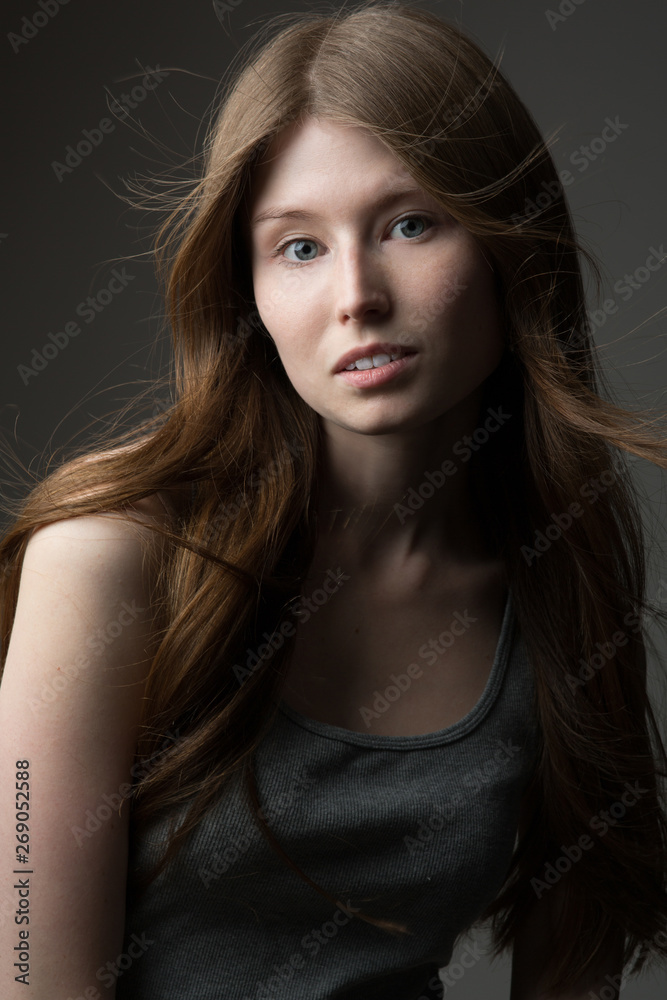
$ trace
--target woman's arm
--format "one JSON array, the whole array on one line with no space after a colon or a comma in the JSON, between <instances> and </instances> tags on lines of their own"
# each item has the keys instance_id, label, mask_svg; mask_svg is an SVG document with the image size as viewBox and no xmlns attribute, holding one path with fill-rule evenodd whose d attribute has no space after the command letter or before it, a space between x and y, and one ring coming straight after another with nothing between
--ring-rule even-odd
<instances>
[{"instance_id":1,"label":"woman's arm","mask_svg":"<svg viewBox=\"0 0 667 1000\"><path fill-rule=\"evenodd\" d=\"M129 801L123 801L119 818L118 805L129 787L152 635L152 618L142 564L141 529L105 515L67 519L38 529L27 544L21 575L17 608L0 689L0 837L2 845L0 911L0 994L4 999L63 1000L67 997L112 1000L116 987L96 974L122 953L127 865ZM24 853L26 825L18 824L17 803L27 822L29 855Z\"/></svg>"},{"instance_id":2,"label":"woman's arm","mask_svg":"<svg viewBox=\"0 0 667 1000\"><path fill-rule=\"evenodd\" d=\"M510 1000L546 1000L547 996L542 990L543 981L542 972L551 948L552 930L562 897L561 883L557 883L546 892L536 904L516 937L513 952ZM622 942L617 939L607 945L595 969L588 974L585 980L580 980L574 988L553 995L549 1000L591 1000L591 993L599 997L602 990L606 988L602 995L608 1000L616 1000L620 995L622 959Z\"/></svg>"}]
</instances>

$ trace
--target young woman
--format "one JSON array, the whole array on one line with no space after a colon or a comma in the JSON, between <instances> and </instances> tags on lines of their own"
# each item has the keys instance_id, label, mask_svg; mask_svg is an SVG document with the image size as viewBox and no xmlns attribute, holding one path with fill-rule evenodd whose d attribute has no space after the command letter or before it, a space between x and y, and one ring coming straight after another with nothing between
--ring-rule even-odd
<instances>
[{"instance_id":1,"label":"young woman","mask_svg":"<svg viewBox=\"0 0 667 1000\"><path fill-rule=\"evenodd\" d=\"M667 467L664 433L605 398L587 323L579 249L552 159L528 111L491 61L453 26L418 7L370 2L337 13L278 17L230 81L207 147L202 178L177 202L158 239L173 324L176 370L171 408L149 423L72 459L33 489L2 542L3 648L0 725L4 856L2 997L236 998L281 997L414 1000L443 995L438 974L469 927L491 919L496 953L513 946L512 1000L617 996L621 975L667 953L666 829L660 784L665 754L647 693L643 612L655 611L645 593L645 546L627 452Z\"/></svg>"}]
</instances>

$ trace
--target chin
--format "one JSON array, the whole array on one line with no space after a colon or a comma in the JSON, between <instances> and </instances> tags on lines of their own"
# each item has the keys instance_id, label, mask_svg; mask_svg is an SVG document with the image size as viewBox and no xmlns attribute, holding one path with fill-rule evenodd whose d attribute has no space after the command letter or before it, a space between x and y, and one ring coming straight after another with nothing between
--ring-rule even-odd
<instances>
[{"instance_id":1,"label":"chin","mask_svg":"<svg viewBox=\"0 0 667 1000\"><path fill-rule=\"evenodd\" d=\"M366 436L374 436L395 433L412 429L420 423L414 418L406 417L402 419L396 417L396 415L380 417L363 421L351 422L330 415L319 417L325 426L334 426L348 432Z\"/></svg>"}]
</instances>

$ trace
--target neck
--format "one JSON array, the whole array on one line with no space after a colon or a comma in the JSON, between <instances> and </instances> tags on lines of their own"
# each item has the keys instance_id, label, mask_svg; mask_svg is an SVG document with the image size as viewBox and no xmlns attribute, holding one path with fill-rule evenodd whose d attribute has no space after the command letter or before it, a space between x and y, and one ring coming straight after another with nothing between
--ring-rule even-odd
<instances>
[{"instance_id":1,"label":"neck","mask_svg":"<svg viewBox=\"0 0 667 1000\"><path fill-rule=\"evenodd\" d=\"M488 562L490 555L483 545L481 528L474 515L468 463L480 447L472 436L476 428L482 426L486 413L480 418L477 399L469 399L428 425L386 434L364 435L330 423L324 425L322 461L318 483L317 513L319 549L351 564L383 569L420 561L434 564Z\"/></svg>"}]
</instances>

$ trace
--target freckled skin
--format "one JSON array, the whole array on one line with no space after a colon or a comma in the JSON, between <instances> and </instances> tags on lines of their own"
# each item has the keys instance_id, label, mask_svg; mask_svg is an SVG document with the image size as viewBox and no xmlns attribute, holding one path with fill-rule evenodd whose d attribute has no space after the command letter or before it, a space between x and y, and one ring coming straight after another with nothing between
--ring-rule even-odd
<instances>
[{"instance_id":1,"label":"freckled skin","mask_svg":"<svg viewBox=\"0 0 667 1000\"><path fill-rule=\"evenodd\" d=\"M479 387L502 358L503 345L493 271L473 236L448 215L428 193L421 190L381 209L373 204L384 190L419 187L397 158L367 130L310 119L303 125L292 125L273 141L253 178L248 210L250 218L276 204L320 214L320 220L285 219L261 222L249 236L255 303L296 392L322 417L327 433L343 446L357 436L448 427L447 414L468 398L473 428ZM331 374L341 354L379 340L400 343L419 352L407 371L385 385L362 390ZM307 243L292 243L275 256L270 254L289 238Z\"/></svg>"},{"instance_id":2,"label":"freckled skin","mask_svg":"<svg viewBox=\"0 0 667 1000\"><path fill-rule=\"evenodd\" d=\"M455 444L478 427L484 380L496 369L504 350L494 273L476 240L423 190L388 149L367 130L308 119L277 136L251 179L245 237L251 260L255 303L295 390L322 419L323 453L318 483L319 532L305 593L317 585L329 566L342 566L348 576L343 589L299 627L285 683L294 708L325 722L360 729L359 706L372 703L374 691L412 660L419 645L440 634L456 609L466 608L478 623L448 654L444 669L432 669L392 711L374 721L374 731L395 735L431 732L460 719L481 696L497 644L505 598L498 560L487 550L469 498L466 461L425 504L399 519L394 506L424 481L425 470L437 469ZM415 348L417 353L406 368L385 384L363 388L333 374L343 354L379 341ZM250 219L275 208L310 212L311 217L263 221L250 228ZM378 198L390 190L404 192L400 198L380 208Z\"/></svg>"}]
</instances>

